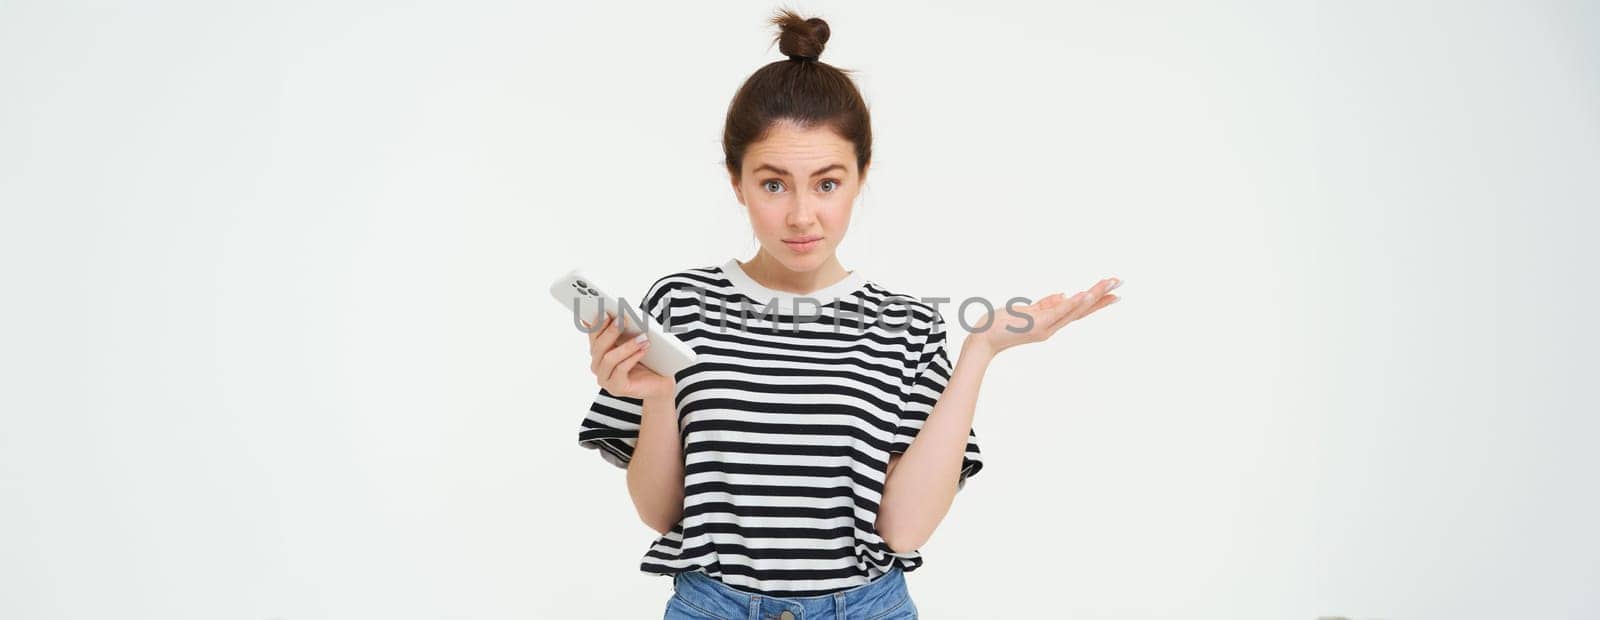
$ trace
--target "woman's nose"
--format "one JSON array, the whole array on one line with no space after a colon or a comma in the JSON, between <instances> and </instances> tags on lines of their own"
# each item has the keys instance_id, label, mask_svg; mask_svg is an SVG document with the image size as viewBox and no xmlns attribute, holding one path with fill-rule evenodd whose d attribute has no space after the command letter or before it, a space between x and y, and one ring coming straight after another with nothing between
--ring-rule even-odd
<instances>
[{"instance_id":1,"label":"woman's nose","mask_svg":"<svg viewBox=\"0 0 1600 620\"><path fill-rule=\"evenodd\" d=\"M803 228L807 227L815 221L816 205L812 203L811 199L801 197L796 200L788 213L787 222L790 226L797 228Z\"/></svg>"}]
</instances>

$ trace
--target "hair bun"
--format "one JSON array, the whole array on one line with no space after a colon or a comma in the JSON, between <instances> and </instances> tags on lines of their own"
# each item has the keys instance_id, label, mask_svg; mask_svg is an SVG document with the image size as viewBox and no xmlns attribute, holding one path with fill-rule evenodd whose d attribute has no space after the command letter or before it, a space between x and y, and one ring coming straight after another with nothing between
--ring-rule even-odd
<instances>
[{"instance_id":1,"label":"hair bun","mask_svg":"<svg viewBox=\"0 0 1600 620\"><path fill-rule=\"evenodd\" d=\"M816 60L821 54L830 34L828 24L821 18L803 18L789 9L780 9L772 19L772 23L779 27L780 31L776 38L780 52L795 60Z\"/></svg>"}]
</instances>

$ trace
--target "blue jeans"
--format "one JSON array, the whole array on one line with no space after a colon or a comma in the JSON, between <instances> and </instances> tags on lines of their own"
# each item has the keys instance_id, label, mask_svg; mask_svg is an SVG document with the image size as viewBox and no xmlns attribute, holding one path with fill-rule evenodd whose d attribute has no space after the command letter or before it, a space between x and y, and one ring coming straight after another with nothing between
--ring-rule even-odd
<instances>
[{"instance_id":1,"label":"blue jeans","mask_svg":"<svg viewBox=\"0 0 1600 620\"><path fill-rule=\"evenodd\" d=\"M895 566L871 582L830 594L806 597L778 597L756 594L734 589L698 569L674 575L674 593L667 606L663 620L913 620L918 617L917 608L910 598L901 567Z\"/></svg>"}]
</instances>

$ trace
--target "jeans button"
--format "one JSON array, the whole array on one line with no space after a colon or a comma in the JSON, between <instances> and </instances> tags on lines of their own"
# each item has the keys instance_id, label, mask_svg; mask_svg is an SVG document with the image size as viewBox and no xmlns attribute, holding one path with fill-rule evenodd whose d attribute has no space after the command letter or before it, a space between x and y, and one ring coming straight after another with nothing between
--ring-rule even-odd
<instances>
[{"instance_id":1,"label":"jeans button","mask_svg":"<svg viewBox=\"0 0 1600 620\"><path fill-rule=\"evenodd\" d=\"M779 616L779 620L795 620L795 615L787 610L783 610Z\"/></svg>"}]
</instances>

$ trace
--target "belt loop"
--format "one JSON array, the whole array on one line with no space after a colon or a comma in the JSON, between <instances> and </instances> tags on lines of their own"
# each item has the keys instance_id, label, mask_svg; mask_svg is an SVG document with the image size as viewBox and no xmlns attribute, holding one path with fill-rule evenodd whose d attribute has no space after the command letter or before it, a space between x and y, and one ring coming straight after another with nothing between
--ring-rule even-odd
<instances>
[{"instance_id":1,"label":"belt loop","mask_svg":"<svg viewBox=\"0 0 1600 620\"><path fill-rule=\"evenodd\" d=\"M848 617L846 607L846 598L843 592L836 592L834 595L835 604L836 608L835 612L838 619L842 620Z\"/></svg>"},{"instance_id":2,"label":"belt loop","mask_svg":"<svg viewBox=\"0 0 1600 620\"><path fill-rule=\"evenodd\" d=\"M750 595L749 612L748 620L759 620L761 606L760 595Z\"/></svg>"}]
</instances>

